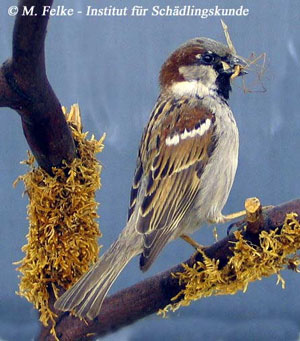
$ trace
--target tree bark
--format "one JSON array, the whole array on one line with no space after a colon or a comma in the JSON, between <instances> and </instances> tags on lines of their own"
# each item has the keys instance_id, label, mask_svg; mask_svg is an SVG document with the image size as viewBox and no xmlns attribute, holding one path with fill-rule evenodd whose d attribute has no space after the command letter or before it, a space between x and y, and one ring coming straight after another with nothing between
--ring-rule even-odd
<instances>
[{"instance_id":1,"label":"tree bark","mask_svg":"<svg viewBox=\"0 0 300 341\"><path fill-rule=\"evenodd\" d=\"M183 271L183 266L179 264L166 271L149 278L117 293L105 299L100 313L98 317L92 321L82 321L67 313L60 314L57 321L56 331L60 341L90 340L118 330L123 327L131 324L146 316L150 315L163 308L170 303L172 298L182 289L177 280L172 277L172 273ZM292 212L297 213L300 218L300 198L293 201L282 204L262 213L255 222L247 222L247 230L241 229L244 239L250 241L255 245L259 244L258 234L263 230L268 231L278 228L279 233L284 222L286 214ZM212 259L219 260L220 268L224 267L228 262L232 255L231 246L236 240L233 234L230 235L205 249L205 254ZM53 336L49 334L49 328L43 328L39 337L40 341L46 341L54 340ZM197 261L203 260L201 254L197 253L189 258L185 263L191 266ZM245 223L245 221L239 221L237 225ZM259 220L259 226L255 223Z\"/></svg>"},{"instance_id":2,"label":"tree bark","mask_svg":"<svg viewBox=\"0 0 300 341\"><path fill-rule=\"evenodd\" d=\"M12 58L8 59L2 66L0 70L0 107L9 107L17 111L21 118L24 134L30 147L32 152L40 166L50 173L53 166L61 166L63 159L70 163L75 155L75 147L73 139L61 109L61 105L49 83L46 73L45 60L45 43L46 31L49 15L42 16L43 6L52 5L53 0L21 0L18 5L19 11L15 23L13 35L13 51ZM34 6L36 15L22 15L24 6L30 7Z\"/></svg>"}]
</instances>

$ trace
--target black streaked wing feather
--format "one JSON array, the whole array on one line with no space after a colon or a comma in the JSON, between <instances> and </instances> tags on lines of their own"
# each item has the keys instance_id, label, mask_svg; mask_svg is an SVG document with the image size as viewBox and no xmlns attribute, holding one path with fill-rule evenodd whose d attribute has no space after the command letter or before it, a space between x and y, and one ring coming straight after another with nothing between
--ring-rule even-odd
<instances>
[{"instance_id":1,"label":"black streaked wing feather","mask_svg":"<svg viewBox=\"0 0 300 341\"><path fill-rule=\"evenodd\" d=\"M138 210L136 226L137 231L144 234L144 253L141 259L141 268L146 271L163 247L168 241L193 202L199 190L200 184L200 177L204 168L207 163L212 149L215 142L213 138L214 130L214 115L202 107L189 107L184 100L177 101L171 100L157 106L145 131L139 154L143 174L139 180L138 191L134 180L132 191L133 195L131 207ZM166 139L173 136L183 134L185 130L191 131L200 127L208 118L211 122L210 127L202 134L180 140L178 144L167 145ZM147 183L142 190L140 186L142 182ZM160 111L158 116L156 110Z\"/></svg>"},{"instance_id":2,"label":"black streaked wing feather","mask_svg":"<svg viewBox=\"0 0 300 341\"><path fill-rule=\"evenodd\" d=\"M131 190L130 198L130 202L128 212L128 220L130 219L135 208L137 197L139 193L142 178L144 169L143 170L142 155L145 151L147 155L149 153L145 150L153 150L152 146L150 146L150 142L154 141L151 139L152 135L148 133L152 131L155 125L160 119L160 117L166 115L173 110L173 106L176 105L179 107L183 104L183 101L178 101L162 100L159 96L157 103L152 112L148 124L145 129L141 141L141 145L138 153L137 162L134 178ZM156 134L155 146L158 151L160 144L160 135ZM155 165L155 159L154 162Z\"/></svg>"},{"instance_id":3,"label":"black streaked wing feather","mask_svg":"<svg viewBox=\"0 0 300 341\"><path fill-rule=\"evenodd\" d=\"M162 111L163 122L159 122L156 126L153 122L151 127L147 127L148 131L147 135L149 139L148 148L145 148L145 144L142 144L140 154L142 163L144 170L144 178L147 174L147 184L146 188L138 199L139 205L139 215L136 227L139 232L144 233L149 233L156 229L162 228L174 221L177 216L180 217L185 213L178 209L179 205L186 207L181 203L186 201L190 204L200 185L200 175L207 162L215 143L213 135L214 131L214 115L202 107L190 108L185 102L181 101L176 107L172 102L172 111L166 113ZM168 145L166 142L167 138L184 133L185 129L191 131L205 122L206 118L211 121L210 127L205 131L203 135L198 135L180 140L178 144ZM157 143L157 135L160 140L159 146ZM152 216L149 223L148 213ZM142 223L145 218L148 223L146 224Z\"/></svg>"},{"instance_id":4,"label":"black streaked wing feather","mask_svg":"<svg viewBox=\"0 0 300 341\"><path fill-rule=\"evenodd\" d=\"M143 173L143 167L141 161L140 154L139 152L137 159L137 163L135 172L133 182L131 189L130 198L130 202L128 212L128 220L130 219L133 212L135 208L137 196L139 191L141 181Z\"/></svg>"}]
</instances>

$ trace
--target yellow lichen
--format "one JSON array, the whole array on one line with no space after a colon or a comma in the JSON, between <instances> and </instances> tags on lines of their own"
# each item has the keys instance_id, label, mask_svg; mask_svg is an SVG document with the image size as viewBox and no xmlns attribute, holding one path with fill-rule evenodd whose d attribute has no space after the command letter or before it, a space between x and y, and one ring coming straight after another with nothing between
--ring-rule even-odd
<instances>
[{"instance_id":1,"label":"yellow lichen","mask_svg":"<svg viewBox=\"0 0 300 341\"><path fill-rule=\"evenodd\" d=\"M300 248L300 224L295 213L289 213L286 217L283 227L279 234L278 229L269 232L263 231L259 234L260 246L254 245L245 240L239 231L235 232L235 236L237 240L232 247L233 255L229 260L227 265L220 270L218 268L218 261L209 258L203 253L203 262L198 262L191 267L183 263L184 272L173 274L184 287L176 296L171 299L176 303L168 305L157 313L165 316L168 310L174 311L183 306L187 306L194 300L214 295L232 295L239 291L246 291L249 283L277 273L277 284L281 283L283 289L285 286L285 282L279 272L287 267L296 271L300 262L296 251Z\"/></svg>"},{"instance_id":2,"label":"yellow lichen","mask_svg":"<svg viewBox=\"0 0 300 341\"><path fill-rule=\"evenodd\" d=\"M81 128L79 105L73 105L69 114L63 109L72 132L77 150L77 156L71 164L64 163L62 168L53 168L53 177L39 167L34 167L34 157L29 153L29 158L25 163L29 165L30 169L28 173L18 178L16 182L23 181L25 186L25 192L29 198L28 212L29 226L28 243L21 249L25 254L24 258L18 262L19 266L18 270L22 273L20 281L18 294L23 296L39 310L41 322L46 325L52 320L52 332L55 336L55 315L49 306L49 289L56 295L60 287L66 289L79 279L97 259L99 250L98 239L101 235L97 221L97 210L98 204L95 200L95 191L100 188L100 180L101 166L97 160L95 155L103 150L104 135L98 142L92 135L91 139L87 139L87 133L82 133Z\"/></svg>"}]
</instances>

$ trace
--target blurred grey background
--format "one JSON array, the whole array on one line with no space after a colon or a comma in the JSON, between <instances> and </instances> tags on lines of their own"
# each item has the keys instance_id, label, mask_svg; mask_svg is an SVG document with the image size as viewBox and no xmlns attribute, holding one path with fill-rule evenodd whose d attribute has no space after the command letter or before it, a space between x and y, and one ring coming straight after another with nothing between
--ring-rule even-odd
<instances>
[{"instance_id":1,"label":"blurred grey background","mask_svg":"<svg viewBox=\"0 0 300 341\"><path fill-rule=\"evenodd\" d=\"M101 241L105 249L111 244L125 224L130 188L140 137L158 93L158 75L161 65L169 54L181 43L196 36L204 36L225 42L219 17L200 18L192 17L92 17L76 15L72 17L52 17L49 22L46 49L48 76L62 104L68 107L75 102L80 103L85 129L99 137L106 131L105 151L99 156L103 165L102 188L98 194L100 203L100 224L104 235ZM217 6L225 8L236 8L242 5L250 10L247 17L223 17L229 27L232 39L239 54L246 57L253 53L267 52L266 70L262 80L267 92L243 93L240 80L235 83L230 102L240 129L240 149L239 166L235 182L225 210L226 214L242 209L245 197L258 196L264 204L278 204L300 196L299 176L300 162L299 154L300 134L299 106L300 102L300 2L296 0L258 0L178 1L87 0L57 0L54 5L63 5L84 11L87 5L100 8L110 5L129 8L137 4L150 8L155 5L192 5L202 8ZM300 330L300 274L285 271L286 289L276 286L276 276L250 284L246 294L203 299L162 319L154 315L105 338L111 340L298 340ZM32 340L38 333L37 313L24 299L14 295L18 285L18 275L12 262L22 259L21 247L25 243L28 227L26 216L27 197L22 198L23 188L21 184L14 190L11 185L17 176L26 172L26 167L18 163L26 157L27 146L18 115L10 109L0 108L0 212L1 216L0 241L0 339L9 341L18 340ZM142 274L138 268L138 259L132 261L114 285L112 292L132 284L182 261L189 257L193 251L189 245L179 240L167 246L148 273ZM11 40L14 18L7 15L7 8L17 1L2 0L0 7L0 61L4 60L11 55ZM205 227L194 235L201 244L213 243L212 228ZM225 230L219 227L219 237L225 236ZM250 81L248 87L261 89L261 85L253 86Z\"/></svg>"}]
</instances>

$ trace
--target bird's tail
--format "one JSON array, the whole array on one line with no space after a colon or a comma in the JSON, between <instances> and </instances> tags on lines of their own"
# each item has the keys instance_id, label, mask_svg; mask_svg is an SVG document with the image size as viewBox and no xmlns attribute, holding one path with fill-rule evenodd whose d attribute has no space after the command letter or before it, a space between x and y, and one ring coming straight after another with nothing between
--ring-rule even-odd
<instances>
[{"instance_id":1,"label":"bird's tail","mask_svg":"<svg viewBox=\"0 0 300 341\"><path fill-rule=\"evenodd\" d=\"M56 309L66 311L71 311L80 317L86 317L91 320L95 318L99 314L102 303L112 285L122 270L133 257L140 253L139 247L136 246L140 244L138 240L134 240L135 244L128 245L128 240L121 235L117 241L111 245L111 246L108 250L88 272L81 277L79 281L59 298L54 305Z\"/></svg>"}]
</instances>

